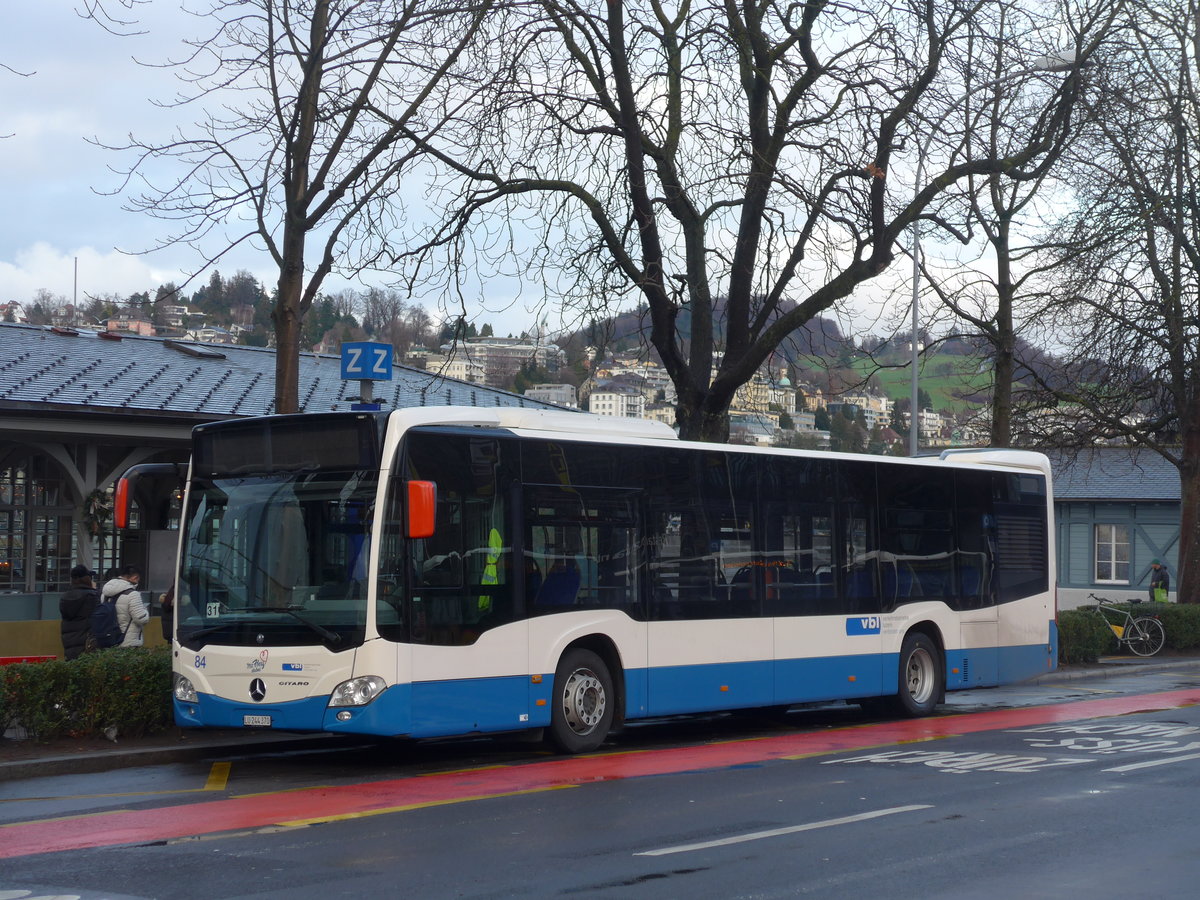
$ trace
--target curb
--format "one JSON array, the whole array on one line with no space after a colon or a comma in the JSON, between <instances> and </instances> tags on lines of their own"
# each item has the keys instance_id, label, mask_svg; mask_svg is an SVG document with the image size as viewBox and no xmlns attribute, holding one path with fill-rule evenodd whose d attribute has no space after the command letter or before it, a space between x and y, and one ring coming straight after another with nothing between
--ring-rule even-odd
<instances>
[{"instance_id":1,"label":"curb","mask_svg":"<svg viewBox=\"0 0 1200 900\"><path fill-rule=\"evenodd\" d=\"M1060 668L1054 672L1028 680L1025 684L1039 685L1052 684L1057 682L1090 679L1102 679L1160 672L1200 666L1200 658L1179 658L1169 661L1132 657L1114 656L1103 657L1096 663Z\"/></svg>"},{"instance_id":2,"label":"curb","mask_svg":"<svg viewBox=\"0 0 1200 900\"><path fill-rule=\"evenodd\" d=\"M287 753L313 749L315 745L330 742L329 750L336 749L347 742L344 736L324 733L305 736L294 734L256 737L247 741L247 736L145 748L118 748L96 752L30 758L0 763L0 782L27 778L71 774L92 774L117 769L195 761L213 757L231 759L250 752Z\"/></svg>"}]
</instances>

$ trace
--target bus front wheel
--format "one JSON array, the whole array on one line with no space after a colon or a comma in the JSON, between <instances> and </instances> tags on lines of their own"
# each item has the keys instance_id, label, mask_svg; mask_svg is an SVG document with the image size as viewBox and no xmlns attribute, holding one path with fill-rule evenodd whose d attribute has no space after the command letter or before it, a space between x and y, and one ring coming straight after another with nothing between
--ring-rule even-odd
<instances>
[{"instance_id":1,"label":"bus front wheel","mask_svg":"<svg viewBox=\"0 0 1200 900\"><path fill-rule=\"evenodd\" d=\"M551 744L564 753L582 753L597 749L607 737L613 719L615 698L611 676L607 666L600 656L589 650L575 648L565 653L558 665L554 678L550 733Z\"/></svg>"},{"instance_id":2,"label":"bus front wheel","mask_svg":"<svg viewBox=\"0 0 1200 900\"><path fill-rule=\"evenodd\" d=\"M931 638L918 632L907 634L902 645L899 663L899 688L896 698L896 709L900 714L913 717L926 716L934 712L943 692L943 669L939 663L937 647Z\"/></svg>"}]
</instances>

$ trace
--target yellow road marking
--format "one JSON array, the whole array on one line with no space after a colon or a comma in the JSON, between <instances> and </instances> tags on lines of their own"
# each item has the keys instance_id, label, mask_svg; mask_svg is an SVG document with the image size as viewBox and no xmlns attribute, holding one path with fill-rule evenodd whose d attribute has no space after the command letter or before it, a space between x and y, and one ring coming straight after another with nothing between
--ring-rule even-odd
<instances>
[{"instance_id":1,"label":"yellow road marking","mask_svg":"<svg viewBox=\"0 0 1200 900\"><path fill-rule=\"evenodd\" d=\"M0 798L0 803L33 802L112 799L176 795L180 794L222 791L226 789L232 763L227 761L213 763L204 787L200 788L167 790L57 796Z\"/></svg>"},{"instance_id":2,"label":"yellow road marking","mask_svg":"<svg viewBox=\"0 0 1200 900\"><path fill-rule=\"evenodd\" d=\"M228 780L232 763L228 761L213 763L207 782L202 790L207 791L221 791L225 790Z\"/></svg>"},{"instance_id":3,"label":"yellow road marking","mask_svg":"<svg viewBox=\"0 0 1200 900\"><path fill-rule=\"evenodd\" d=\"M958 737L962 735L950 735L946 734L899 740L892 740L881 743L851 748L834 748L824 749L802 754L778 757L783 760L798 760L848 752L860 752L866 750L910 744L922 743L930 741L942 740L952 737Z\"/></svg>"},{"instance_id":4,"label":"yellow road marking","mask_svg":"<svg viewBox=\"0 0 1200 900\"><path fill-rule=\"evenodd\" d=\"M418 773L416 777L433 777L458 774L465 774L505 769L509 768L508 764L495 764L491 765L461 768Z\"/></svg>"},{"instance_id":5,"label":"yellow road marking","mask_svg":"<svg viewBox=\"0 0 1200 900\"><path fill-rule=\"evenodd\" d=\"M318 784L314 785L304 785L298 787L251 793L232 795L231 799L244 799L310 791L330 790L337 789L338 785L328 784Z\"/></svg>"},{"instance_id":6,"label":"yellow road marking","mask_svg":"<svg viewBox=\"0 0 1200 900\"><path fill-rule=\"evenodd\" d=\"M556 785L506 792L474 795L443 799L350 813L339 814L309 819L285 821L276 824L284 826L297 827L356 819L405 811L490 799L528 795L542 792L574 788L580 786L573 784Z\"/></svg>"},{"instance_id":7,"label":"yellow road marking","mask_svg":"<svg viewBox=\"0 0 1200 900\"><path fill-rule=\"evenodd\" d=\"M8 827L17 828L32 824L38 824L50 822L56 822L85 819L102 817L121 812L128 812L128 809L117 809L86 813L18 822L4 823L0 823L0 828L4 828Z\"/></svg>"}]
</instances>

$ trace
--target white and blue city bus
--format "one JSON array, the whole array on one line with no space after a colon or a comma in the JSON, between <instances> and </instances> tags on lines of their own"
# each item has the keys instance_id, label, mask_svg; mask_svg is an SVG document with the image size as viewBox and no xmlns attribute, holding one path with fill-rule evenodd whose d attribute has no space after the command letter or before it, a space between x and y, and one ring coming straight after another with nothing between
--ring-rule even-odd
<instances>
[{"instance_id":1,"label":"white and blue city bus","mask_svg":"<svg viewBox=\"0 0 1200 900\"><path fill-rule=\"evenodd\" d=\"M650 717L842 700L918 716L931 713L947 691L1017 681L1054 669L1057 657L1049 464L1039 453L1001 450L944 453L940 458L900 459L683 442L664 424L522 409L442 408L251 418L196 427L180 540L174 668L174 715L183 726L347 733L418 738L540 729L563 752L588 752L623 722Z\"/></svg>"}]
</instances>

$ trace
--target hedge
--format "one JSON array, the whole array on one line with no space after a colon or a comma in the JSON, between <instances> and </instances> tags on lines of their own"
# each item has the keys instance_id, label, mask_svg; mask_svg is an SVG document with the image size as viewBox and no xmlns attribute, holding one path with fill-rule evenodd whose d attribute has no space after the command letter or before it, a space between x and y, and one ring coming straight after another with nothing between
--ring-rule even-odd
<instances>
[{"instance_id":1,"label":"hedge","mask_svg":"<svg viewBox=\"0 0 1200 900\"><path fill-rule=\"evenodd\" d=\"M171 697L171 659L169 647L152 648L117 648L84 655L72 661L57 660L0 666L0 734L15 726L23 728L29 737L43 742L63 737L134 736L161 731L173 724Z\"/></svg>"},{"instance_id":2,"label":"hedge","mask_svg":"<svg viewBox=\"0 0 1200 900\"><path fill-rule=\"evenodd\" d=\"M1117 653L1119 649L1115 638L1096 613L1095 605L1060 612L1058 616L1059 648L1059 663L1064 664L1095 663L1100 656ZM1128 611L1134 616L1151 614L1158 617L1163 625L1166 639L1163 651L1189 652L1200 648L1200 604L1139 603L1135 604L1122 604L1113 608ZM1113 615L1113 621L1120 625L1120 620Z\"/></svg>"}]
</instances>

